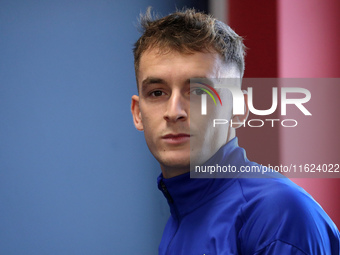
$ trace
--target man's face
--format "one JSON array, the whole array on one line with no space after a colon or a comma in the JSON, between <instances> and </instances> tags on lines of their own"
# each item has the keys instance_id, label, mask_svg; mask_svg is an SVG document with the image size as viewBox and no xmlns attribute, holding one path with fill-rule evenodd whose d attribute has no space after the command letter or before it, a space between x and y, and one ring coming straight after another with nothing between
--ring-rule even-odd
<instances>
[{"instance_id":1,"label":"man's face","mask_svg":"<svg viewBox=\"0 0 340 255\"><path fill-rule=\"evenodd\" d=\"M132 96L132 111L136 128L144 131L146 142L151 152L161 165L163 175L167 178L189 171L190 167L190 157L197 159L202 163L210 158L224 144L231 139L228 125L221 125L215 128L212 127L212 118L231 119L232 100L228 93L220 93L223 103L223 107L212 107L208 115L201 116L200 108L190 117L190 97L200 97L190 85L190 78L240 78L237 68L226 66L219 54L197 52L193 54L182 54L174 51L164 54L160 54L157 48L142 53L137 77L139 89L139 96Z\"/></svg>"}]
</instances>

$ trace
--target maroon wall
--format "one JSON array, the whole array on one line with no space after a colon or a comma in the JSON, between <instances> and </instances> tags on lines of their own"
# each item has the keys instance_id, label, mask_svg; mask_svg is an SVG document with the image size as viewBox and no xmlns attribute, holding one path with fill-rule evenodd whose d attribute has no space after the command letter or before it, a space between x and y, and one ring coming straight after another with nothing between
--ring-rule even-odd
<instances>
[{"instance_id":1,"label":"maroon wall","mask_svg":"<svg viewBox=\"0 0 340 255\"><path fill-rule=\"evenodd\" d=\"M328 77L335 78L340 76L340 29L340 0L325 0L321 1L315 0L285 0L278 2L278 41L279 77L317 78ZM321 164L329 164L340 163L340 145L339 132L340 120L339 116L340 102L340 84L324 80L310 87L312 98L308 106L313 116L304 122L305 128L296 130L286 129L280 130L280 161L284 164L295 162ZM340 226L340 179L317 179L307 178L305 179L294 179L295 182L307 190L321 205L337 225Z\"/></svg>"},{"instance_id":2,"label":"maroon wall","mask_svg":"<svg viewBox=\"0 0 340 255\"><path fill-rule=\"evenodd\" d=\"M340 25L340 1L336 0L283 0L279 1L265 0L228 0L228 23L239 34L245 37L245 43L248 48L245 77L315 78L326 77L340 77L340 35L339 31ZM339 118L340 100L336 98L340 95L340 86L329 89L314 88L312 93L317 93L318 100L312 98L308 106L312 109L313 119L309 119L310 123L304 123L308 128L293 129L281 128L268 128L264 129L244 128L237 131L241 145L247 149L247 153L250 159L265 164L287 164L291 162L318 163L340 163L339 130L340 123ZM340 226L340 179L300 179L296 178L292 180L303 187L317 200L338 226ZM261 92L261 98L269 98L272 92L265 89ZM258 102L257 109L268 109L268 103L262 104Z\"/></svg>"},{"instance_id":3,"label":"maroon wall","mask_svg":"<svg viewBox=\"0 0 340 255\"><path fill-rule=\"evenodd\" d=\"M247 48L245 78L261 78L278 77L278 53L277 32L276 1L268 0L264 1L244 0L230 0L228 3L228 23L238 34L244 37L244 42ZM237 130L240 145L247 149L247 155L249 159L265 164L277 165L279 161L279 149L278 142L279 140L278 129L265 125L261 128L241 128ZM268 109L272 103L262 99L271 99L271 89L261 89L261 87L254 86L254 96L258 95L261 100L254 99L254 104L257 109ZM255 116L250 114L249 119L259 119ZM278 118L276 112L271 118ZM260 90L261 94L257 94Z\"/></svg>"}]
</instances>

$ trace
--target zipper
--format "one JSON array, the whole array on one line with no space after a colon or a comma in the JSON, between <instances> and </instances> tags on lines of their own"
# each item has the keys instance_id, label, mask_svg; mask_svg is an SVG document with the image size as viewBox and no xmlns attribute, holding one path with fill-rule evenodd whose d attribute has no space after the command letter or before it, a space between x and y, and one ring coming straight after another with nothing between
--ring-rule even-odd
<instances>
[{"instance_id":1,"label":"zipper","mask_svg":"<svg viewBox=\"0 0 340 255\"><path fill-rule=\"evenodd\" d=\"M160 182L160 183L162 190L167 199L168 199L169 203L173 204L173 200L169 192L166 187L166 186L163 181L162 179Z\"/></svg>"},{"instance_id":2,"label":"zipper","mask_svg":"<svg viewBox=\"0 0 340 255\"><path fill-rule=\"evenodd\" d=\"M177 228L171 240L170 241L166 250L166 254L169 254L169 250L173 241L173 240L177 233L180 225L180 219L178 211L170 194L166 187L166 186L162 180L161 179L160 183L162 190L164 194L168 200L170 204L174 207L175 215L178 222Z\"/></svg>"}]
</instances>

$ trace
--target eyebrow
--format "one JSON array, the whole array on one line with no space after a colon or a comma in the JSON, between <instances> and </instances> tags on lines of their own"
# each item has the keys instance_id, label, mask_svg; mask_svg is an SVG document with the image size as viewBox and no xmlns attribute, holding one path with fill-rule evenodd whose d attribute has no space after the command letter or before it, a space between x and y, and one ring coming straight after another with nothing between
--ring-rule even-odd
<instances>
[{"instance_id":1,"label":"eyebrow","mask_svg":"<svg viewBox=\"0 0 340 255\"><path fill-rule=\"evenodd\" d=\"M148 85L155 84L167 84L166 81L160 78L154 77L148 77L142 81L142 91L145 90Z\"/></svg>"},{"instance_id":2,"label":"eyebrow","mask_svg":"<svg viewBox=\"0 0 340 255\"><path fill-rule=\"evenodd\" d=\"M203 77L194 77L190 79L190 83L198 83L203 84L201 85L207 84L213 87L214 87L214 83L212 79L211 78Z\"/></svg>"},{"instance_id":3,"label":"eyebrow","mask_svg":"<svg viewBox=\"0 0 340 255\"><path fill-rule=\"evenodd\" d=\"M142 91L146 90L147 86L154 84L161 84L166 85L168 84L164 79L155 77L148 77L142 81ZM213 83L211 79L206 77L201 77L197 76L199 77L193 77L185 81L186 84L191 84L189 83L194 82L200 81L199 84L200 82L203 86L202 79L205 83L210 84L213 86Z\"/></svg>"}]
</instances>

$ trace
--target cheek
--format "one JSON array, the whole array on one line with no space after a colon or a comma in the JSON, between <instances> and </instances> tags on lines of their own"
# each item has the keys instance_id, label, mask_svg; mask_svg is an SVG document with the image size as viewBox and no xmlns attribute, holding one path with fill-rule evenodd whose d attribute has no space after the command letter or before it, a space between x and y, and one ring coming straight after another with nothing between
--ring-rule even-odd
<instances>
[{"instance_id":1,"label":"cheek","mask_svg":"<svg viewBox=\"0 0 340 255\"><path fill-rule=\"evenodd\" d=\"M232 116L233 100L231 93L230 92L228 93L224 93L221 95L221 99L223 104L222 106L220 105L217 106L219 112L218 114L221 118L228 119L228 121L231 117Z\"/></svg>"},{"instance_id":2,"label":"cheek","mask_svg":"<svg viewBox=\"0 0 340 255\"><path fill-rule=\"evenodd\" d=\"M157 137L161 134L159 134L162 122L162 118L163 118L159 110L153 109L149 109L148 108L146 112L144 107L141 112L142 120L144 131L144 135L147 142L150 146L152 144L156 137Z\"/></svg>"},{"instance_id":3,"label":"cheek","mask_svg":"<svg viewBox=\"0 0 340 255\"><path fill-rule=\"evenodd\" d=\"M229 108L222 106L224 107L219 107L221 108L217 111L216 112L214 116L214 119L221 119L225 120L230 121L232 117L232 110Z\"/></svg>"},{"instance_id":4,"label":"cheek","mask_svg":"<svg viewBox=\"0 0 340 255\"><path fill-rule=\"evenodd\" d=\"M145 123L145 125L143 122L144 128L144 135L146 143L150 151L154 154L155 150L156 152L157 144L157 134L155 126L150 119L146 118L144 119Z\"/></svg>"},{"instance_id":5,"label":"cheek","mask_svg":"<svg viewBox=\"0 0 340 255\"><path fill-rule=\"evenodd\" d=\"M145 102L140 104L141 113L142 121L144 128L149 128L153 126L155 121L160 118L161 114L160 112L160 108L155 105L150 104L152 105L146 104Z\"/></svg>"},{"instance_id":6,"label":"cheek","mask_svg":"<svg viewBox=\"0 0 340 255\"><path fill-rule=\"evenodd\" d=\"M157 126L155 122L155 118L153 118L150 116L144 116L146 115L142 116L142 121L144 129L144 131L145 135L149 137L150 136L155 133Z\"/></svg>"},{"instance_id":7,"label":"cheek","mask_svg":"<svg viewBox=\"0 0 340 255\"><path fill-rule=\"evenodd\" d=\"M212 105L207 113L207 115L202 115L200 110L195 109L192 111L190 111L190 126L191 130L195 133L200 133L198 134L206 135L205 134L210 136L214 134L219 131L218 127L222 126L223 132L227 132L229 127L228 124L223 125L219 125L214 127L214 120L218 119L222 121L226 121L229 123L231 119L232 115L232 111L231 106Z\"/></svg>"}]
</instances>

